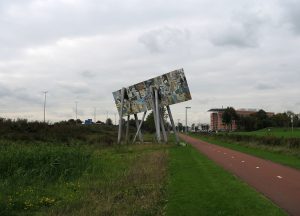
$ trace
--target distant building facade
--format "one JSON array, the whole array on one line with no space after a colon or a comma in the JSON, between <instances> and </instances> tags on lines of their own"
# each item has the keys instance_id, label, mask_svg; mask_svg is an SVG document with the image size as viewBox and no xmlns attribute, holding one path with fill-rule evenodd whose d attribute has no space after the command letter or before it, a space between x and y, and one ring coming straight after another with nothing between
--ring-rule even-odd
<instances>
[{"instance_id":1,"label":"distant building facade","mask_svg":"<svg viewBox=\"0 0 300 216\"><path fill-rule=\"evenodd\" d=\"M210 117L210 130L215 131L223 131L227 130L227 129L226 125L222 122L222 116L225 110L225 108L214 108L207 111L210 112L211 112ZM237 110L236 111L237 115L242 116L249 116L252 114L256 113L258 111L255 109L239 109ZM232 124L232 130L236 130L237 129L237 125L236 121L233 121ZM272 112L266 112L266 114L270 117L274 115L274 113Z\"/></svg>"}]
</instances>

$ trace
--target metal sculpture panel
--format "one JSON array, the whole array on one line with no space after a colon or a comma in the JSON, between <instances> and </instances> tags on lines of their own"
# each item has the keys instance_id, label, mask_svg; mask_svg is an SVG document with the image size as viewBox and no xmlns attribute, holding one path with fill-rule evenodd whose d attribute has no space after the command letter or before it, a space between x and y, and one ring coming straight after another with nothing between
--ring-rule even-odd
<instances>
[{"instance_id":1,"label":"metal sculpture panel","mask_svg":"<svg viewBox=\"0 0 300 216\"><path fill-rule=\"evenodd\" d=\"M153 109L152 99L152 95L150 89L151 85L153 89L158 89L159 96L160 102L160 106L166 106L186 101L191 100L191 96L183 69L179 69L162 75L128 87L125 89L124 98L123 116L137 113L142 112ZM118 111L120 112L121 106L121 90L113 92L113 94Z\"/></svg>"}]
</instances>

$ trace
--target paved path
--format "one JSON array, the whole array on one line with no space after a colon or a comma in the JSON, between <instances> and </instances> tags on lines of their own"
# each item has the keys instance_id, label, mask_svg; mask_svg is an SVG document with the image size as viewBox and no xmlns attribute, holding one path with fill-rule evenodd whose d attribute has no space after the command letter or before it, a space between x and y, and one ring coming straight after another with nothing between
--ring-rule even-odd
<instances>
[{"instance_id":1,"label":"paved path","mask_svg":"<svg viewBox=\"0 0 300 216\"><path fill-rule=\"evenodd\" d=\"M208 143L192 137L180 134L180 138L191 144L214 161L250 185L270 199L289 214L291 215L300 216L300 171L253 156L233 150L216 145Z\"/></svg>"}]
</instances>

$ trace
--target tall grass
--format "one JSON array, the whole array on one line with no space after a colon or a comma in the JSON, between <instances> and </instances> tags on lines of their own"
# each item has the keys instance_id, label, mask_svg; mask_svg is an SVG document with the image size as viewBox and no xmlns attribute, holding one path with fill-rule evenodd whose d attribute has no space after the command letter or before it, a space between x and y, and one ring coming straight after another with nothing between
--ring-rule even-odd
<instances>
[{"instance_id":1,"label":"tall grass","mask_svg":"<svg viewBox=\"0 0 300 216\"><path fill-rule=\"evenodd\" d=\"M47 143L43 142L27 143L12 141L0 141L0 215L31 215L37 213L41 215L132 215L162 215L165 203L164 187L167 163L167 155L166 146L140 145L103 148L91 145L71 145Z\"/></svg>"},{"instance_id":2,"label":"tall grass","mask_svg":"<svg viewBox=\"0 0 300 216\"><path fill-rule=\"evenodd\" d=\"M22 210L35 209L51 205L63 198L63 194L58 193L53 189L59 185L68 182L76 181L83 173L89 164L92 152L84 147L75 146L69 147L61 145L45 145L31 144L25 145L16 143L0 141L0 192L0 215L13 215ZM61 188L64 190L67 188Z\"/></svg>"},{"instance_id":3,"label":"tall grass","mask_svg":"<svg viewBox=\"0 0 300 216\"><path fill-rule=\"evenodd\" d=\"M300 149L300 138L294 137L280 137L271 135L265 136L260 136L249 134L229 133L222 133L218 134L201 134L202 136L213 137L224 140L225 141L233 141L247 143L253 143L259 145L263 145L271 147L277 147L279 146L286 149Z\"/></svg>"}]
</instances>

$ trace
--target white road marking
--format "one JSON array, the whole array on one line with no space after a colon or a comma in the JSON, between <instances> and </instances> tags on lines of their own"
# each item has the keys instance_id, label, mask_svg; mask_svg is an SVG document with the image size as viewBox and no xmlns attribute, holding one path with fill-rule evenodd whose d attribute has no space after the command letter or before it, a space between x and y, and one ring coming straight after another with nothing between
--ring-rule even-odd
<instances>
[{"instance_id":1,"label":"white road marking","mask_svg":"<svg viewBox=\"0 0 300 216\"><path fill-rule=\"evenodd\" d=\"M241 161L243 163L246 161Z\"/></svg>"},{"instance_id":2,"label":"white road marking","mask_svg":"<svg viewBox=\"0 0 300 216\"><path fill-rule=\"evenodd\" d=\"M224 154L227 154L225 151Z\"/></svg>"},{"instance_id":3,"label":"white road marking","mask_svg":"<svg viewBox=\"0 0 300 216\"><path fill-rule=\"evenodd\" d=\"M256 169L259 169L261 167L257 166Z\"/></svg>"},{"instance_id":4,"label":"white road marking","mask_svg":"<svg viewBox=\"0 0 300 216\"><path fill-rule=\"evenodd\" d=\"M234 156L230 157L233 158L234 158Z\"/></svg>"},{"instance_id":5,"label":"white road marking","mask_svg":"<svg viewBox=\"0 0 300 216\"><path fill-rule=\"evenodd\" d=\"M282 176L277 176L277 178L282 179Z\"/></svg>"}]
</instances>

